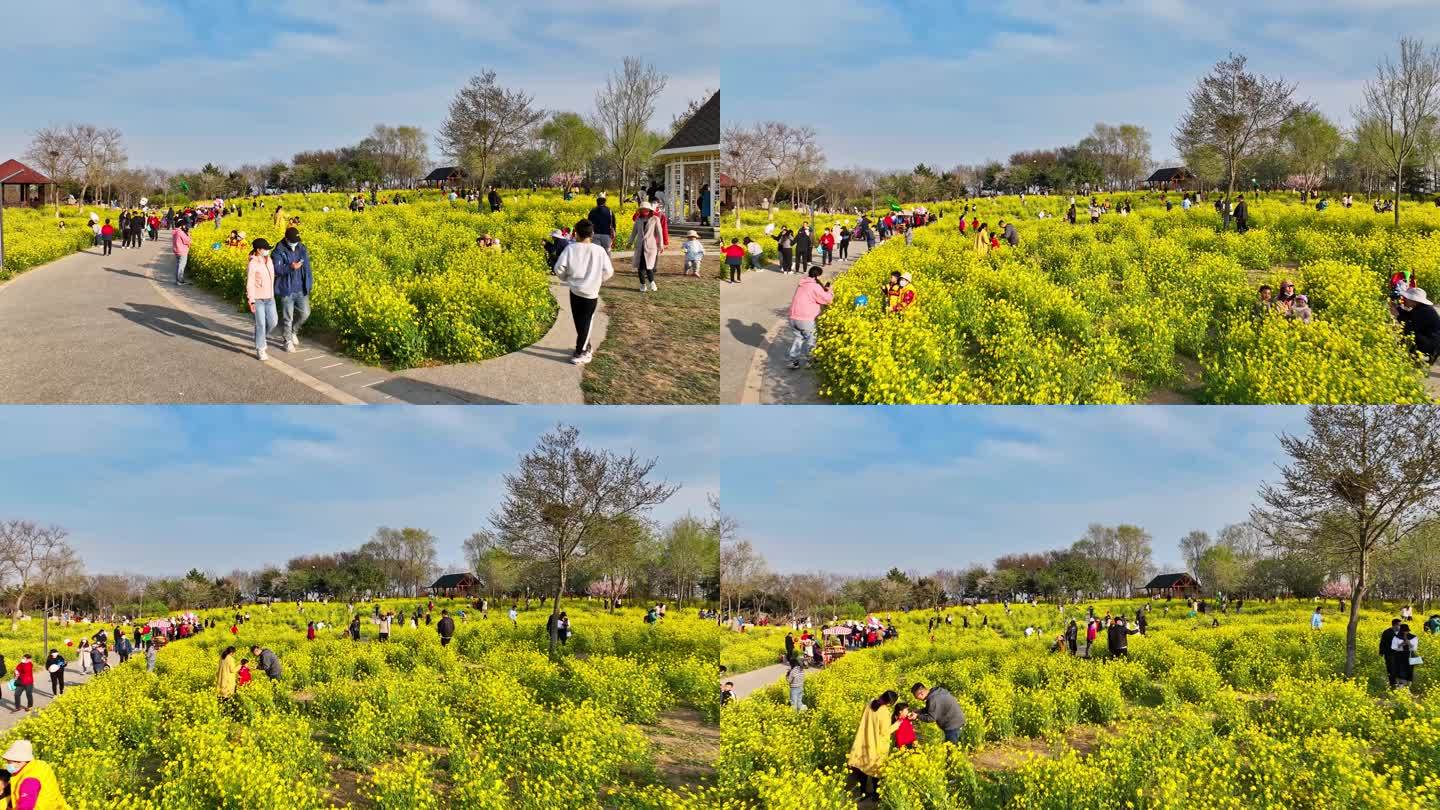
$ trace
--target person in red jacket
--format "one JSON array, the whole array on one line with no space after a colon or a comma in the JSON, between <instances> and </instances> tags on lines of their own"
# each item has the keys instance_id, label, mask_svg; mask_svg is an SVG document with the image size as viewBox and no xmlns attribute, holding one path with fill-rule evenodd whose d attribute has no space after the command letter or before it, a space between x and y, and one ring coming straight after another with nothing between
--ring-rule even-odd
<instances>
[{"instance_id":1,"label":"person in red jacket","mask_svg":"<svg viewBox=\"0 0 1440 810\"><path fill-rule=\"evenodd\" d=\"M913 726L913 718L917 716L909 709L908 703L900 702L895 707L894 718L898 726L894 734L895 746L900 749L917 747L917 735Z\"/></svg>"},{"instance_id":2,"label":"person in red jacket","mask_svg":"<svg viewBox=\"0 0 1440 810\"><path fill-rule=\"evenodd\" d=\"M242 659L237 674L237 687L244 686L250 682L252 678L252 673L248 666L248 659Z\"/></svg>"},{"instance_id":3,"label":"person in red jacket","mask_svg":"<svg viewBox=\"0 0 1440 810\"><path fill-rule=\"evenodd\" d=\"M826 229L819 241L822 253L822 265L831 265L835 243L835 237L831 229Z\"/></svg>"},{"instance_id":4,"label":"person in red jacket","mask_svg":"<svg viewBox=\"0 0 1440 810\"><path fill-rule=\"evenodd\" d=\"M102 255L111 255L113 247L113 240L116 233L115 227L111 225L110 221L107 217L101 229L101 235L103 246L103 250Z\"/></svg>"},{"instance_id":5,"label":"person in red jacket","mask_svg":"<svg viewBox=\"0 0 1440 810\"><path fill-rule=\"evenodd\" d=\"M20 699L22 692L25 696L27 703L26 712L33 711L34 675L34 665L30 655L25 654L15 668L15 690L14 695L15 707L11 713L20 712Z\"/></svg>"},{"instance_id":6,"label":"person in red jacket","mask_svg":"<svg viewBox=\"0 0 1440 810\"><path fill-rule=\"evenodd\" d=\"M965 218L962 216L958 218L959 222L959 233L963 235L966 231L967 225Z\"/></svg>"},{"instance_id":7,"label":"person in red jacket","mask_svg":"<svg viewBox=\"0 0 1440 810\"><path fill-rule=\"evenodd\" d=\"M739 238L732 238L731 244L725 247L722 252L724 256L725 262L729 269L730 277L728 281L732 283L740 283L741 263L745 253L745 249L739 245Z\"/></svg>"}]
</instances>

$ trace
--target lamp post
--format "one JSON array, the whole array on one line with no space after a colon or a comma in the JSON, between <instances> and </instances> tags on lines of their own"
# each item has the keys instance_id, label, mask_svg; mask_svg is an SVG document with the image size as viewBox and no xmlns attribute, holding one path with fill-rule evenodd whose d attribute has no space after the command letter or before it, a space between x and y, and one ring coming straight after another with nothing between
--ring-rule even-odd
<instances>
[{"instance_id":1,"label":"lamp post","mask_svg":"<svg viewBox=\"0 0 1440 810\"><path fill-rule=\"evenodd\" d=\"M20 174L25 170L21 169L14 172L0 179L0 272L3 272L5 251L4 246L4 196L3 189L4 183L15 176Z\"/></svg>"}]
</instances>

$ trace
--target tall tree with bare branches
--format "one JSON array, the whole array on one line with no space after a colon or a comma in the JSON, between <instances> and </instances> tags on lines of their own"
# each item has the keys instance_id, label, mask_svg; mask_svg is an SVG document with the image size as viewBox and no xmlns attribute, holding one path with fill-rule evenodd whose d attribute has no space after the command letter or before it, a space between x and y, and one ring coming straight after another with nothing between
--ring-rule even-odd
<instances>
[{"instance_id":1,"label":"tall tree with bare branches","mask_svg":"<svg viewBox=\"0 0 1440 810\"><path fill-rule=\"evenodd\" d=\"M651 479L658 461L641 459L633 452L624 455L580 445L578 428L561 426L541 436L534 448L520 459L517 471L504 475L505 499L490 517L491 533L501 547L517 560L542 564L554 572L551 617L558 617L568 577L574 567L605 552L607 544L616 540L616 533L610 530L623 518L644 519L652 509L668 500L680 487ZM553 656L557 642L556 622L550 621L549 648Z\"/></svg>"},{"instance_id":2,"label":"tall tree with bare branches","mask_svg":"<svg viewBox=\"0 0 1440 810\"><path fill-rule=\"evenodd\" d=\"M1405 163L1414 157L1440 109L1440 47L1426 50L1420 38L1401 37L1398 63L1387 57L1378 65L1375 79L1365 85L1363 104L1355 111L1358 127L1365 129L1367 136L1361 142L1385 168L1393 181L1393 208L1394 224L1399 225Z\"/></svg>"},{"instance_id":3,"label":"tall tree with bare branches","mask_svg":"<svg viewBox=\"0 0 1440 810\"><path fill-rule=\"evenodd\" d=\"M1217 63L1209 74L1201 78L1189 95L1188 107L1179 124L1173 139L1176 149L1183 155L1207 148L1212 149L1224 162L1230 195L1236 192L1238 172L1243 163L1256 157L1277 138L1281 126L1299 111L1306 110L1308 106L1296 104L1293 99L1295 85L1280 78L1271 78L1247 71L1245 56L1232 54L1227 59Z\"/></svg>"},{"instance_id":4,"label":"tall tree with bare branches","mask_svg":"<svg viewBox=\"0 0 1440 810\"><path fill-rule=\"evenodd\" d=\"M655 112L656 101L666 86L668 79L654 67L647 65L637 58L626 57L621 68L607 79L605 87L596 94L595 128L604 136L611 156L620 167L621 199L620 207L622 211L629 191L629 169L636 159L649 132L648 125Z\"/></svg>"},{"instance_id":5,"label":"tall tree with bare branches","mask_svg":"<svg viewBox=\"0 0 1440 810\"><path fill-rule=\"evenodd\" d=\"M56 561L73 554L66 542L67 531L57 526L43 526L27 520L0 521L0 579L9 589L14 599L11 614L11 630L18 629L25 597L47 574L55 569Z\"/></svg>"},{"instance_id":6,"label":"tall tree with bare branches","mask_svg":"<svg viewBox=\"0 0 1440 810\"><path fill-rule=\"evenodd\" d=\"M1353 677L1359 610L1369 585L1373 559L1440 515L1440 408L1433 406L1315 406L1307 412L1308 436L1282 434L1278 440L1291 461L1282 468L1279 482L1261 484L1259 505L1252 508L1251 521L1274 546L1325 560L1350 575L1353 585L1346 639L1345 676Z\"/></svg>"},{"instance_id":7,"label":"tall tree with bare branches","mask_svg":"<svg viewBox=\"0 0 1440 810\"><path fill-rule=\"evenodd\" d=\"M545 117L546 111L535 106L533 96L522 91L509 89L498 84L496 71L488 70L470 79L451 102L448 114L436 137L437 144L442 152L466 167L476 179L479 187L483 189L493 169L502 158L525 143L535 128Z\"/></svg>"}]
</instances>

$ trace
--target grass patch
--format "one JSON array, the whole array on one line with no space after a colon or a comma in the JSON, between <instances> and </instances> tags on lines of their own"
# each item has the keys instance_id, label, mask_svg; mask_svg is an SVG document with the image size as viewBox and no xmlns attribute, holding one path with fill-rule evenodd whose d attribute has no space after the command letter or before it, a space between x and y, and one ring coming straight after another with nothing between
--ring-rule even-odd
<instances>
[{"instance_id":1,"label":"grass patch","mask_svg":"<svg viewBox=\"0 0 1440 810\"><path fill-rule=\"evenodd\" d=\"M714 282L716 257L706 256L700 277L683 275L683 258L678 254L663 254L657 267L657 292L639 293L636 273L629 259L617 259L616 275L606 284L601 298L610 318L605 341L597 348L593 362L587 365L581 382L586 401L591 404L716 404L719 400L719 318L720 286Z\"/></svg>"}]
</instances>

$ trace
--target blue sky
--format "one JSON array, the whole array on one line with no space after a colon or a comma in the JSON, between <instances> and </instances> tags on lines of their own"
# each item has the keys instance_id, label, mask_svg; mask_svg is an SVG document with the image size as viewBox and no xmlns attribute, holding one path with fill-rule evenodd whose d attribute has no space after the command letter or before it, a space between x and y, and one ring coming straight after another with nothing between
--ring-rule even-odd
<instances>
[{"instance_id":1,"label":"blue sky","mask_svg":"<svg viewBox=\"0 0 1440 810\"><path fill-rule=\"evenodd\" d=\"M704 0L608 0L603 4L561 0L502 3L467 0L229 0L195 3L179 0L89 0L82 4L6 1L3 30L23 33L22 44L7 36L3 91L0 95L0 159L21 154L37 127L76 121L117 127L125 134L133 164L195 169L208 160L227 165L290 157L297 151L355 143L377 123L421 125L431 132L443 121L449 101L470 76L489 67L502 83L531 91L540 107L588 112L593 110L595 93L626 55L642 56L670 77L651 126L663 129L690 98L719 88L718 37L712 5Z\"/></svg>"},{"instance_id":2,"label":"blue sky","mask_svg":"<svg viewBox=\"0 0 1440 810\"><path fill-rule=\"evenodd\" d=\"M1252 68L1299 83L1298 96L1314 101L1329 116L1346 127L1379 58L1396 50L1396 38L1404 32L1440 45L1440 5L1433 0L938 0L832 0L778 4L756 0L732 0L722 6L726 39L740 45L726 50L722 65L726 125L770 119L815 126L832 165L907 169L922 161L941 168L1005 158L1014 151L1075 143L1098 121L1138 123L1149 128L1156 161L1174 156L1170 138L1194 82L1231 51L1249 56Z\"/></svg>"},{"instance_id":3,"label":"blue sky","mask_svg":"<svg viewBox=\"0 0 1440 810\"><path fill-rule=\"evenodd\" d=\"M1274 480L1283 457L1274 436L1279 432L1304 433L1304 407L1182 406L1039 408L999 407L835 407L727 408L721 418L720 467L723 507L739 521L742 533L781 572L824 570L848 574L880 574L892 566L923 571L985 563L1005 553L1042 551L1065 546L1080 538L1090 523L1139 525L1151 531L1156 564L1179 564L1178 539L1193 528L1212 532L1246 518L1261 480Z\"/></svg>"},{"instance_id":4,"label":"blue sky","mask_svg":"<svg viewBox=\"0 0 1440 810\"><path fill-rule=\"evenodd\" d=\"M502 477L543 432L562 422L578 426L584 443L659 459L658 474L683 488L653 516L664 521L687 513L708 514L707 495L718 492L714 416L700 409L662 408L291 407L277 406L13 407L0 408L0 444L7 460L0 472L0 519L25 519L65 527L91 572L182 573L194 566L217 573L358 546L379 526L419 526L437 535L440 561L451 568L460 565L462 539L483 527L502 494Z\"/></svg>"}]
</instances>

